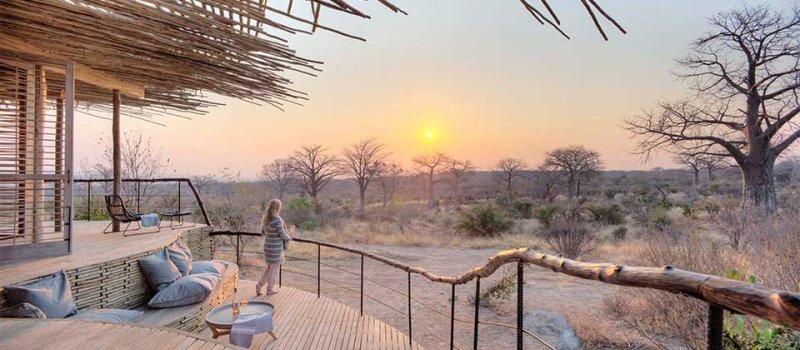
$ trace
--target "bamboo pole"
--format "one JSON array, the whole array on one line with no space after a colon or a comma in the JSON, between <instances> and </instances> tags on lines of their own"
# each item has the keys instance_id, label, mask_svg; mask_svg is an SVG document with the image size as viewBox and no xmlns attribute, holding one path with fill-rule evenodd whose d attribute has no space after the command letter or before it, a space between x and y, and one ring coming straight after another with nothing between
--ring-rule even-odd
<instances>
[{"instance_id":1,"label":"bamboo pole","mask_svg":"<svg viewBox=\"0 0 800 350\"><path fill-rule=\"evenodd\" d=\"M34 68L34 97L35 101L33 127L33 174L40 175L44 173L44 136L45 132L46 104L47 92L45 72L42 66L37 64ZM34 243L40 241L44 235L44 230L45 184L43 179L32 180L33 192L32 210L33 232L32 238Z\"/></svg>"}]
</instances>

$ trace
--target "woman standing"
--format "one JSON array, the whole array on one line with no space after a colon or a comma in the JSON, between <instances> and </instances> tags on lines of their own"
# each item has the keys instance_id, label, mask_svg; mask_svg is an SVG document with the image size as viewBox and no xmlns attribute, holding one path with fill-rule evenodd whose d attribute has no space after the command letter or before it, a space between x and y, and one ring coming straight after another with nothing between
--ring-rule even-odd
<instances>
[{"instance_id":1,"label":"woman standing","mask_svg":"<svg viewBox=\"0 0 800 350\"><path fill-rule=\"evenodd\" d=\"M278 198L270 200L265 213L262 219L262 235L264 235L264 244L263 249L265 262L267 266L263 272L261 277L256 285L256 295L262 295L261 289L266 285L268 295L277 293L276 289L280 266L285 261L284 252L288 246L288 241L292 239L285 223L280 216L281 202Z\"/></svg>"}]
</instances>

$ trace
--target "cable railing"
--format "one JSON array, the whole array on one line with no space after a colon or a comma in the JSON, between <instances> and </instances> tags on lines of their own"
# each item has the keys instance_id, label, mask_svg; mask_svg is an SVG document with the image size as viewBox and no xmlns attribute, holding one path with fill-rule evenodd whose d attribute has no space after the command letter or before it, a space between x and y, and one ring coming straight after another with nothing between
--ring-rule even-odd
<instances>
[{"instance_id":1,"label":"cable railing","mask_svg":"<svg viewBox=\"0 0 800 350\"><path fill-rule=\"evenodd\" d=\"M193 198L206 226L212 226L209 216L196 188L190 178L160 178L138 179L128 178L130 179L122 179L123 187L120 195L131 210L138 213L151 212L180 212L184 209L185 197ZM76 198L84 199L85 203L76 203L76 220L84 220L91 221L97 219L106 219L105 205L102 200L103 196L111 194L110 187L114 179L101 179L89 178L87 179L75 179L74 183L86 186L82 188L76 186L74 194ZM153 199L162 199L162 203L153 203ZM190 189L189 193L185 192L184 185ZM150 185L161 186L157 188L151 188Z\"/></svg>"},{"instance_id":2,"label":"cable railing","mask_svg":"<svg viewBox=\"0 0 800 350\"><path fill-rule=\"evenodd\" d=\"M474 268L458 276L448 276L436 274L419 267L409 266L393 259L358 249L315 240L295 238L294 242L317 245L316 275L303 274L316 279L316 294L321 297L321 282L339 284L322 277L322 266L328 266L355 275L355 273L322 262L321 248L325 247L360 256L360 311L363 316L364 297L376 300L364 292L364 279L407 297L407 311L403 312L378 300L378 302L408 317L408 341L413 343L412 301L441 315L441 312L412 296L411 274L419 275L434 283L450 284L451 288L450 323L450 337L449 342L432 333L455 350L455 322L473 322L473 349L477 349L479 336L478 324L489 324L516 330L516 349L523 349L523 335L532 336L548 348L554 348L523 328L524 268L526 264L537 266L574 277L622 286L654 289L692 297L708 303L707 336L707 349L712 350L722 350L724 311L756 317L800 331L800 293L778 290L726 278L685 271L669 266L659 268L627 266L603 263L587 263L541 253L529 248L522 248L503 251L491 257L485 265ZM516 326L480 320L480 281L490 276L502 267L509 264L516 264L517 293L516 298ZM407 293L380 283L364 276L364 258L370 259L407 273ZM455 297L456 287L475 280L474 317L472 321L460 319L455 316ZM241 238L247 236L260 237L260 233L244 232L218 231L210 233L215 236L236 236L236 262L240 262ZM309 259L293 258L313 263ZM341 286L354 292L352 288ZM299 272L287 269L291 273Z\"/></svg>"}]
</instances>

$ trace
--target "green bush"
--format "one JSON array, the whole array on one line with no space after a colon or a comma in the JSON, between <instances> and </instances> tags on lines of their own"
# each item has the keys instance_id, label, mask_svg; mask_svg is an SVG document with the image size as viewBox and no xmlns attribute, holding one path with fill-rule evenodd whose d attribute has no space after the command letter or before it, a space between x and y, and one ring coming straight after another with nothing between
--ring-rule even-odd
<instances>
[{"instance_id":1,"label":"green bush","mask_svg":"<svg viewBox=\"0 0 800 350\"><path fill-rule=\"evenodd\" d=\"M701 209L706 212L709 216L713 217L720 213L721 209L721 207L718 203L711 201L706 201L701 204Z\"/></svg>"},{"instance_id":2,"label":"green bush","mask_svg":"<svg viewBox=\"0 0 800 350\"><path fill-rule=\"evenodd\" d=\"M680 207L683 215L686 217L690 218L694 218L696 215L696 209L690 205L688 204L682 204Z\"/></svg>"},{"instance_id":3,"label":"green bush","mask_svg":"<svg viewBox=\"0 0 800 350\"><path fill-rule=\"evenodd\" d=\"M290 200L286 203L282 211L282 215L288 224L293 224L304 230L314 230L320 228L319 219L315 212L315 205L311 199L304 197L299 197Z\"/></svg>"},{"instance_id":4,"label":"green bush","mask_svg":"<svg viewBox=\"0 0 800 350\"><path fill-rule=\"evenodd\" d=\"M651 226L661 230L663 230L674 222L667 214L667 211L661 207L657 207L652 213L649 219L649 222Z\"/></svg>"},{"instance_id":5,"label":"green bush","mask_svg":"<svg viewBox=\"0 0 800 350\"><path fill-rule=\"evenodd\" d=\"M513 201L512 207L515 213L521 218L528 219L532 218L533 214L533 204L530 200L524 199L517 199Z\"/></svg>"},{"instance_id":6,"label":"green bush","mask_svg":"<svg viewBox=\"0 0 800 350\"><path fill-rule=\"evenodd\" d=\"M610 225L616 225L624 223L624 213L623 209L620 205L616 204L612 204L608 206L596 205L591 205L587 206L587 210L592 214L593 220L599 222L604 223Z\"/></svg>"},{"instance_id":7,"label":"green bush","mask_svg":"<svg viewBox=\"0 0 800 350\"><path fill-rule=\"evenodd\" d=\"M503 210L490 204L485 206L477 206L469 210L462 212L457 225L456 229L463 231L475 236L487 237L491 237L503 232L508 231L513 225L513 221L504 214Z\"/></svg>"},{"instance_id":8,"label":"green bush","mask_svg":"<svg viewBox=\"0 0 800 350\"><path fill-rule=\"evenodd\" d=\"M550 227L556 218L557 212L556 207L547 205L539 208L535 211L533 217L546 229Z\"/></svg>"},{"instance_id":9,"label":"green bush","mask_svg":"<svg viewBox=\"0 0 800 350\"><path fill-rule=\"evenodd\" d=\"M612 231L612 235L613 239L617 241L621 241L625 239L627 235L628 231L627 227L623 226L621 226L616 228Z\"/></svg>"}]
</instances>

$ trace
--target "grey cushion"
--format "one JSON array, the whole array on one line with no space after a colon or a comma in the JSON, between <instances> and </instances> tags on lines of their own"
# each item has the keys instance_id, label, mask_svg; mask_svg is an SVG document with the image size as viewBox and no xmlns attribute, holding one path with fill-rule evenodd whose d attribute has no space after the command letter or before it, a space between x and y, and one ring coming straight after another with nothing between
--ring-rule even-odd
<instances>
[{"instance_id":1,"label":"grey cushion","mask_svg":"<svg viewBox=\"0 0 800 350\"><path fill-rule=\"evenodd\" d=\"M43 311L37 307L29 303L22 303L14 306L8 307L0 310L0 317L11 318L29 318L46 319L47 317Z\"/></svg>"},{"instance_id":2,"label":"grey cushion","mask_svg":"<svg viewBox=\"0 0 800 350\"><path fill-rule=\"evenodd\" d=\"M140 311L120 309L91 309L89 310L84 310L69 318L72 320L82 320L99 321L117 323L133 323L138 320L142 316L144 312Z\"/></svg>"},{"instance_id":3,"label":"grey cushion","mask_svg":"<svg viewBox=\"0 0 800 350\"><path fill-rule=\"evenodd\" d=\"M167 248L163 248L157 252L139 259L138 263L146 279L151 287L156 291L160 291L181 277L181 275L177 267L168 257Z\"/></svg>"},{"instance_id":4,"label":"grey cushion","mask_svg":"<svg viewBox=\"0 0 800 350\"><path fill-rule=\"evenodd\" d=\"M159 292L148 302L148 306L155 308L168 308L175 307L197 303L202 301L210 295L215 289L220 279L218 275L211 273L200 273L186 276L181 278Z\"/></svg>"},{"instance_id":5,"label":"grey cushion","mask_svg":"<svg viewBox=\"0 0 800 350\"><path fill-rule=\"evenodd\" d=\"M75 314L77 310L66 275L63 270L59 272L32 283L21 285L13 285L4 287L9 306L24 303L28 303L33 305L40 309L49 318L63 318Z\"/></svg>"},{"instance_id":6,"label":"grey cushion","mask_svg":"<svg viewBox=\"0 0 800 350\"><path fill-rule=\"evenodd\" d=\"M176 241L171 244L168 248L168 254L170 259L176 266L180 272L182 276L186 276L191 272L192 266L192 259L193 259L191 251L187 244L186 244L182 238L178 238Z\"/></svg>"},{"instance_id":7,"label":"grey cushion","mask_svg":"<svg viewBox=\"0 0 800 350\"><path fill-rule=\"evenodd\" d=\"M214 273L219 275L223 273L226 268L226 264L223 262L213 260L211 261L196 261L192 263L192 270L191 274L208 273Z\"/></svg>"}]
</instances>

